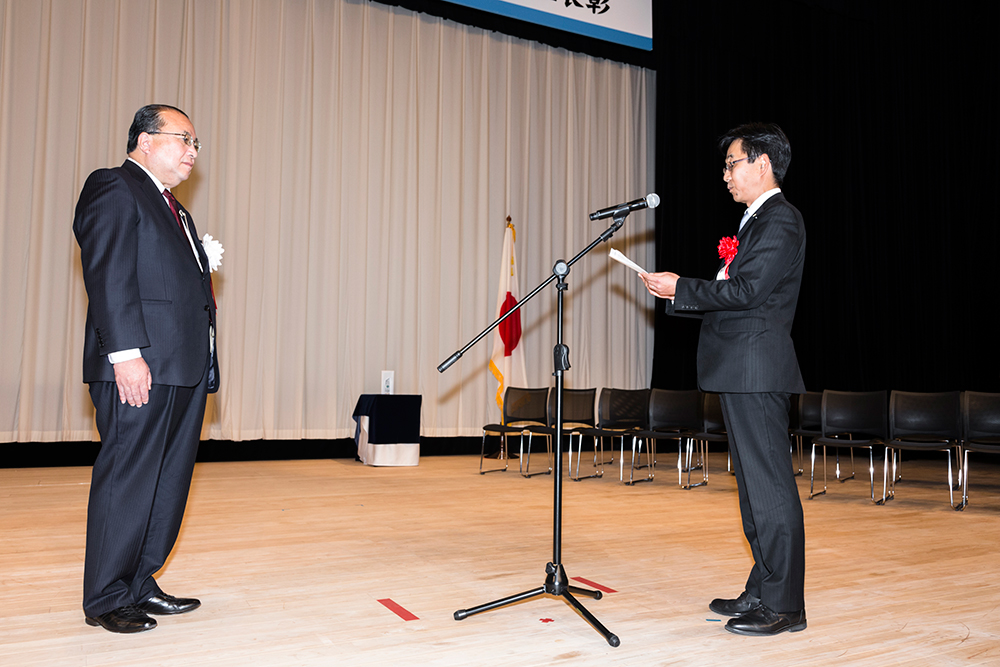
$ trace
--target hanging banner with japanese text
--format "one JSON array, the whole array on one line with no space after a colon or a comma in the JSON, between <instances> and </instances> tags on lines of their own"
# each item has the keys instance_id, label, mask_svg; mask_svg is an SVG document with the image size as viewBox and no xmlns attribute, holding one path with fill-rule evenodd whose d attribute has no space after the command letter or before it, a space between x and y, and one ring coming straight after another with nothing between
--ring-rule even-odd
<instances>
[{"instance_id":1,"label":"hanging banner with japanese text","mask_svg":"<svg viewBox=\"0 0 1000 667\"><path fill-rule=\"evenodd\" d=\"M452 3L554 28L645 50L652 50L652 0L446 0Z\"/></svg>"}]
</instances>

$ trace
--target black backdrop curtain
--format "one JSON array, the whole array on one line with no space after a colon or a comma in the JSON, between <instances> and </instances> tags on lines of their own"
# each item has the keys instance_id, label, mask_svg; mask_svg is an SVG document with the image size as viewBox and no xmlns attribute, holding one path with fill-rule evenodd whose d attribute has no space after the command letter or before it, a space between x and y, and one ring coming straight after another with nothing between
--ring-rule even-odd
<instances>
[{"instance_id":1,"label":"black backdrop curtain","mask_svg":"<svg viewBox=\"0 0 1000 667\"><path fill-rule=\"evenodd\" d=\"M715 139L731 127L751 119L779 123L790 138L793 157L783 189L788 199L803 212L808 236L805 273L793 334L808 389L941 391L950 390L1000 391L1000 374L993 349L996 296L993 255L998 243L996 103L999 58L989 34L1000 26L996 4L975 14L912 14L896 8L854 8L846 3L776 0L748 3L655 3L658 105L657 118L657 185L664 202L657 211L657 268L693 277L712 277L718 267L717 240L735 233L743 209L726 194ZM657 314L653 386L678 389L696 386L695 353L699 321L665 317Z\"/></svg>"},{"instance_id":2,"label":"black backdrop curtain","mask_svg":"<svg viewBox=\"0 0 1000 667\"><path fill-rule=\"evenodd\" d=\"M565 48L657 69L657 191L664 201L656 211L658 268L694 277L712 277L718 265L717 240L735 233L742 210L725 192L715 139L734 125L753 120L779 123L792 141L793 159L783 188L788 199L803 212L808 235L806 267L793 334L807 388L811 390L959 390L1000 391L1000 372L993 349L996 296L992 257L1000 239L997 212L998 156L996 87L1000 84L1000 58L995 45L1000 23L1000 4L987 2L973 10L961 4L877 3L848 0L775 0L653 1L654 52L648 53L509 20L437 0L383 0L398 5ZM696 386L695 354L699 321L667 317L658 310L652 386L687 389Z\"/></svg>"}]
</instances>

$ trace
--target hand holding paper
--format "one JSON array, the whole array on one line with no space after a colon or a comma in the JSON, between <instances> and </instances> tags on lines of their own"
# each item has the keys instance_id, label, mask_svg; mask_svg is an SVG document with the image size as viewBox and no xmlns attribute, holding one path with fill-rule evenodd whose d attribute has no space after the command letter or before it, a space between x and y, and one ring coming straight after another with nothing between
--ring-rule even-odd
<instances>
[{"instance_id":1,"label":"hand holding paper","mask_svg":"<svg viewBox=\"0 0 1000 667\"><path fill-rule=\"evenodd\" d=\"M613 248L611 248L608 255L613 259L630 268L640 274L647 273L644 269L632 261L619 251Z\"/></svg>"},{"instance_id":2,"label":"hand holding paper","mask_svg":"<svg viewBox=\"0 0 1000 667\"><path fill-rule=\"evenodd\" d=\"M671 272L649 273L617 250L613 248L609 252L610 257L637 272L650 293L657 297L671 299L675 296L676 282L679 276Z\"/></svg>"},{"instance_id":3,"label":"hand holding paper","mask_svg":"<svg viewBox=\"0 0 1000 667\"><path fill-rule=\"evenodd\" d=\"M661 272L657 273L641 273L640 277L651 294L660 298L673 299L676 292L676 286L679 275L671 272Z\"/></svg>"}]
</instances>

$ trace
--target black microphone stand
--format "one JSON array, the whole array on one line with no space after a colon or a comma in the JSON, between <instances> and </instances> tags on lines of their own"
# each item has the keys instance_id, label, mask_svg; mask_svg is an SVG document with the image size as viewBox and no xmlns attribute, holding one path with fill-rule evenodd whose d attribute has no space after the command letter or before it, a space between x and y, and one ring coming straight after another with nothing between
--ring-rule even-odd
<instances>
[{"instance_id":1,"label":"black microphone stand","mask_svg":"<svg viewBox=\"0 0 1000 667\"><path fill-rule=\"evenodd\" d=\"M534 289L512 309L499 318L456 353L438 367L439 372L443 372L461 357L464 353L552 282L557 281L557 340L553 353L556 393L555 457L553 535L553 558L545 567L546 576L545 583L540 587L471 608L457 610L454 614L455 620L463 620L469 616L544 595L560 597L576 609L606 640L612 648L620 645L620 639L610 631L572 595L576 594L598 600L603 596L601 592L569 585L567 576L561 560L562 516L562 449L564 372L570 368L568 347L563 342L563 304L564 292L569 288L566 279L572 266L599 244L608 240L620 229L630 211L627 205L623 205L613 214L613 224L588 246L569 261L559 260L554 265L552 275Z\"/></svg>"}]
</instances>

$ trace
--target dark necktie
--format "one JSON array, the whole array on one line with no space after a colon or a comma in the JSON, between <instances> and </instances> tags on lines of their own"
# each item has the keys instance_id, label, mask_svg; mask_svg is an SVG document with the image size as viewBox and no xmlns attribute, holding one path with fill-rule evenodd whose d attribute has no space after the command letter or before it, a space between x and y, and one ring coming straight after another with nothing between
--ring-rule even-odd
<instances>
[{"instance_id":1,"label":"dark necktie","mask_svg":"<svg viewBox=\"0 0 1000 667\"><path fill-rule=\"evenodd\" d=\"M163 194L166 198L172 212L179 226L190 246L196 260L200 269L202 266L201 261L189 228L186 219L182 219L179 203L169 190L164 189Z\"/></svg>"},{"instance_id":2,"label":"dark necktie","mask_svg":"<svg viewBox=\"0 0 1000 667\"><path fill-rule=\"evenodd\" d=\"M183 228L179 213L180 209L179 204L176 199L168 189L164 189L163 194L166 199L171 210L179 227Z\"/></svg>"},{"instance_id":3,"label":"dark necktie","mask_svg":"<svg viewBox=\"0 0 1000 667\"><path fill-rule=\"evenodd\" d=\"M169 190L164 189L163 194L165 196L177 222L184 232L186 236L192 244L192 249L201 268L201 261L196 252L193 246L193 241L190 241L190 232L186 225L182 223L179 213L179 204L176 199ZM215 303L214 286L212 282L211 276L209 276L209 281L210 289L213 300L213 304Z\"/></svg>"}]
</instances>

